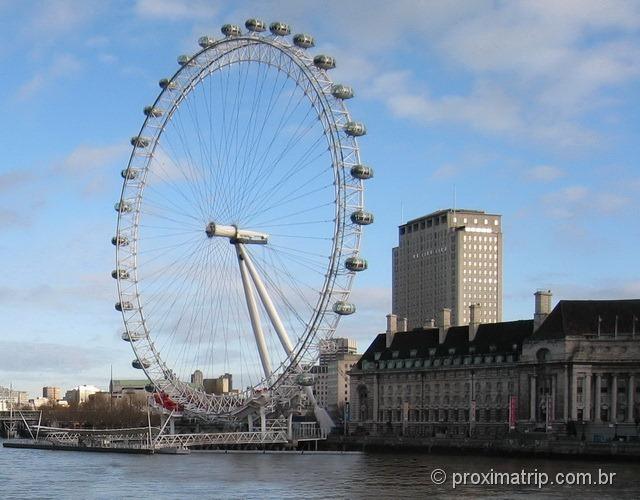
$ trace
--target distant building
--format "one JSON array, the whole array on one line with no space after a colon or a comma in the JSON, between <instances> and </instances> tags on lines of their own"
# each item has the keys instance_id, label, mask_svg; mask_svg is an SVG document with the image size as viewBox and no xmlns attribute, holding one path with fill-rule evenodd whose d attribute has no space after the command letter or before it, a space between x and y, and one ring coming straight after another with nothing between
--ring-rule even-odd
<instances>
[{"instance_id":1,"label":"distant building","mask_svg":"<svg viewBox=\"0 0 640 500\"><path fill-rule=\"evenodd\" d=\"M195 370L193 374L191 376L191 384L195 387L199 388L203 388L204 384L204 379L203 372L200 370Z\"/></svg>"},{"instance_id":2,"label":"distant building","mask_svg":"<svg viewBox=\"0 0 640 500\"><path fill-rule=\"evenodd\" d=\"M321 366L327 364L331 361L334 361L347 354L355 354L357 351L357 343L354 339L344 338L333 338L321 347L319 362Z\"/></svg>"},{"instance_id":3,"label":"distant building","mask_svg":"<svg viewBox=\"0 0 640 500\"><path fill-rule=\"evenodd\" d=\"M54 402L62 399L62 395L60 387L47 386L42 388L42 397Z\"/></svg>"},{"instance_id":4,"label":"distant building","mask_svg":"<svg viewBox=\"0 0 640 500\"><path fill-rule=\"evenodd\" d=\"M70 404L82 404L88 401L90 395L101 391L98 387L91 385L80 385L73 389L69 390L65 393L65 400Z\"/></svg>"},{"instance_id":5,"label":"distant building","mask_svg":"<svg viewBox=\"0 0 640 500\"><path fill-rule=\"evenodd\" d=\"M7 388L0 386L0 411L9 411L12 407L14 408L29 404L29 397L27 392L23 391L18 391L14 389Z\"/></svg>"},{"instance_id":6,"label":"distant building","mask_svg":"<svg viewBox=\"0 0 640 500\"><path fill-rule=\"evenodd\" d=\"M150 394L145 390L150 383L149 379L114 379L110 381L109 393L99 393L95 395L98 401L109 396L114 399L119 400L127 400L131 403L135 403L141 405L145 404Z\"/></svg>"},{"instance_id":7,"label":"distant building","mask_svg":"<svg viewBox=\"0 0 640 500\"><path fill-rule=\"evenodd\" d=\"M315 375L314 393L318 404L335 417L342 418L344 410L350 398L350 385L348 372L359 359L361 355L357 354L357 345L355 340L344 338L335 338L320 350L320 362L318 366L313 367L312 371Z\"/></svg>"},{"instance_id":8,"label":"distant building","mask_svg":"<svg viewBox=\"0 0 640 500\"><path fill-rule=\"evenodd\" d=\"M124 393L141 392L145 392L145 387L150 384L149 379L114 379L110 381L109 392L116 396Z\"/></svg>"},{"instance_id":9,"label":"distant building","mask_svg":"<svg viewBox=\"0 0 640 500\"><path fill-rule=\"evenodd\" d=\"M104 405L111 404L112 396L110 392L106 392L100 391L89 395L88 400L93 403L100 403Z\"/></svg>"},{"instance_id":10,"label":"distant building","mask_svg":"<svg viewBox=\"0 0 640 500\"><path fill-rule=\"evenodd\" d=\"M462 210L446 209L412 220L399 227L399 245L392 250L392 313L401 318L408 318L408 329L425 327L438 320L438 315L444 308L450 311L450 324L454 326L469 324L469 305L477 305L477 317L483 323L502 322L502 243L501 216L477 210Z\"/></svg>"},{"instance_id":11,"label":"distant building","mask_svg":"<svg viewBox=\"0 0 640 500\"><path fill-rule=\"evenodd\" d=\"M232 374L226 373L219 377L211 379L203 379L203 386L206 393L219 395L233 392Z\"/></svg>"},{"instance_id":12,"label":"distant building","mask_svg":"<svg viewBox=\"0 0 640 500\"><path fill-rule=\"evenodd\" d=\"M29 400L29 403L33 409L38 409L43 406L47 405L50 401L48 398L44 397L37 397L37 398Z\"/></svg>"},{"instance_id":13,"label":"distant building","mask_svg":"<svg viewBox=\"0 0 640 500\"><path fill-rule=\"evenodd\" d=\"M640 420L640 300L561 301L550 311L551 295L549 291L536 292L535 320L488 323L472 321L470 325L395 331L389 321L387 332L377 336L351 372L351 429L376 434L464 437L469 435L493 437L502 436L510 430L556 432L564 436L580 434L590 441L610 440L616 437L637 436L637 424Z\"/></svg>"}]
</instances>

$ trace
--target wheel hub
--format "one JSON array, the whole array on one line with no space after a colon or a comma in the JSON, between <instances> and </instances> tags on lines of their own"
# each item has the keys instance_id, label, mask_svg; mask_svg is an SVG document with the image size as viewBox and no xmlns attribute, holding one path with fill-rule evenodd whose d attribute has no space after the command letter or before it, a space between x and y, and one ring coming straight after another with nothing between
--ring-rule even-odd
<instances>
[{"instance_id":1,"label":"wheel hub","mask_svg":"<svg viewBox=\"0 0 640 500\"><path fill-rule=\"evenodd\" d=\"M228 238L231 243L258 244L266 244L268 241L268 234L250 230L240 229L234 225L223 225L213 222L209 222L205 228L205 232L208 238L219 237Z\"/></svg>"}]
</instances>

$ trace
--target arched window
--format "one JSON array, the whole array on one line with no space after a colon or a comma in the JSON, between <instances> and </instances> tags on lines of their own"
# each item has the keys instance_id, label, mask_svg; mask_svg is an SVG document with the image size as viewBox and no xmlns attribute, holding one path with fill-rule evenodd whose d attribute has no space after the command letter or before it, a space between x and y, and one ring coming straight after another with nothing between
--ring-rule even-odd
<instances>
[{"instance_id":1,"label":"arched window","mask_svg":"<svg viewBox=\"0 0 640 500\"><path fill-rule=\"evenodd\" d=\"M537 351L536 356L537 360L542 363L548 361L550 357L550 353L549 349L545 348L542 348Z\"/></svg>"}]
</instances>

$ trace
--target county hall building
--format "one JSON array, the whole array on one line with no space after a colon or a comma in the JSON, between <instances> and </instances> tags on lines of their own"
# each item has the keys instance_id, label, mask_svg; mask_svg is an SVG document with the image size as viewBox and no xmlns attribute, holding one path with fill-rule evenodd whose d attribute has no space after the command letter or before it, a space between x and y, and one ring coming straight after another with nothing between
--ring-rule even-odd
<instances>
[{"instance_id":1,"label":"county hall building","mask_svg":"<svg viewBox=\"0 0 640 500\"><path fill-rule=\"evenodd\" d=\"M481 322L477 304L469 307L469 324L455 327L451 323L451 311L445 308L438 314L437 322L406 331L406 321L390 314L387 318L387 331L377 336L350 372L350 432L381 436L385 435L466 437L496 437L513 430L524 432L552 432L561 435L577 435L587 440L638 439L640 391L640 300L562 300L551 311L551 292L540 291L535 294L535 319L509 322Z\"/></svg>"}]
</instances>

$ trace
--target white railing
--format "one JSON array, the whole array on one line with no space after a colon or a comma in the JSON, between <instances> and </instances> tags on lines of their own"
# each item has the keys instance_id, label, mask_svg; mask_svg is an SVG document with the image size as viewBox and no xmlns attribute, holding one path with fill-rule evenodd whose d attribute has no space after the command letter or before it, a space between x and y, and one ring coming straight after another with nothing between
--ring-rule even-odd
<instances>
[{"instance_id":1,"label":"white railing","mask_svg":"<svg viewBox=\"0 0 640 500\"><path fill-rule=\"evenodd\" d=\"M293 435L293 440L301 441L306 440L315 440L326 439L326 433L322 431L319 425L315 422L297 422L292 425Z\"/></svg>"},{"instance_id":2,"label":"white railing","mask_svg":"<svg viewBox=\"0 0 640 500\"><path fill-rule=\"evenodd\" d=\"M153 443L153 449L172 448L187 448L191 446L226 445L288 443L287 429L280 429L278 430L269 430L265 432L256 431L252 432L209 433L187 434L163 434L156 437Z\"/></svg>"}]
</instances>

